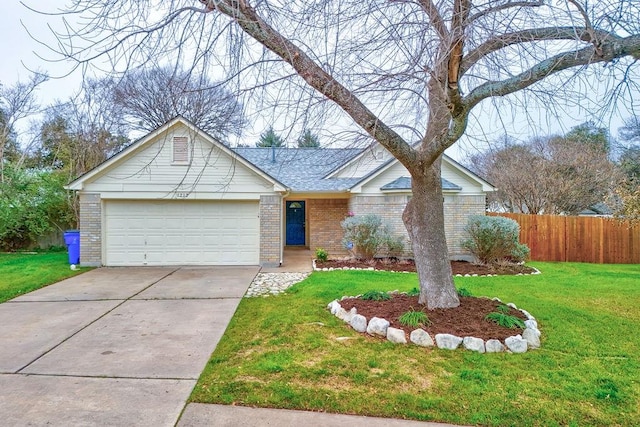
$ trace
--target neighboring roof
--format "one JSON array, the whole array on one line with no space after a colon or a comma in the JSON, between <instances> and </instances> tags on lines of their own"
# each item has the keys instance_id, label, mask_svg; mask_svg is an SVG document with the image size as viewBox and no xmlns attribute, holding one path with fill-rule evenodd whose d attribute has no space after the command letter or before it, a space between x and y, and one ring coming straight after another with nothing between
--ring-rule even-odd
<instances>
[{"instance_id":1,"label":"neighboring roof","mask_svg":"<svg viewBox=\"0 0 640 427\"><path fill-rule=\"evenodd\" d=\"M380 187L380 190L385 191L390 191L411 190L411 178L402 176L395 180ZM443 178L441 178L442 191L459 191L463 188Z\"/></svg>"},{"instance_id":2,"label":"neighboring roof","mask_svg":"<svg viewBox=\"0 0 640 427\"><path fill-rule=\"evenodd\" d=\"M292 190L300 192L345 191L349 190L361 178L333 178L325 179L324 177L332 171L360 153L362 149L320 148L253 148L239 147L233 149L236 153Z\"/></svg>"}]
</instances>

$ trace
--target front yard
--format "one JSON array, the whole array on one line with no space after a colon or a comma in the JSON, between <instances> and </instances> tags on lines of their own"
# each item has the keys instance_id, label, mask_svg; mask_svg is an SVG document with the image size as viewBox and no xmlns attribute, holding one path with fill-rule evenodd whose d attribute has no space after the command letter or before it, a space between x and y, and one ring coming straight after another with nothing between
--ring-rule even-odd
<instances>
[{"instance_id":1,"label":"front yard","mask_svg":"<svg viewBox=\"0 0 640 427\"><path fill-rule=\"evenodd\" d=\"M64 279L81 273L88 270L80 268L74 271L70 269L66 252L43 252L39 253L0 253L0 303Z\"/></svg>"},{"instance_id":2,"label":"front yard","mask_svg":"<svg viewBox=\"0 0 640 427\"><path fill-rule=\"evenodd\" d=\"M415 274L345 271L315 273L285 294L276 297L244 299L193 392L191 401L307 410L483 425L640 425L640 340L637 335L640 328L640 269L638 265L602 265L567 263L532 263L543 275L456 278L456 285L467 289L477 296L497 296L531 312L538 320L542 334L542 348L522 354L479 354L462 350L452 351L395 345L357 333L325 309L328 302L344 295L355 295L372 289L409 291L418 284Z\"/></svg>"}]
</instances>

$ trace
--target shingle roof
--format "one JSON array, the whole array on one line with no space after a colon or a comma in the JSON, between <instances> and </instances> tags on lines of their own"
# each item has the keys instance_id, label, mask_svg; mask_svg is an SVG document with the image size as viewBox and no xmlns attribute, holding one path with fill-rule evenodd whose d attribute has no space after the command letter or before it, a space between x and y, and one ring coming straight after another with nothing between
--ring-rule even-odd
<instances>
[{"instance_id":1,"label":"shingle roof","mask_svg":"<svg viewBox=\"0 0 640 427\"><path fill-rule=\"evenodd\" d=\"M317 192L322 191L346 191L361 179L359 178L337 178L323 179L326 175L343 165L362 151L361 149L301 148L256 148L238 147L233 150L241 156L269 175L295 191Z\"/></svg>"},{"instance_id":2,"label":"shingle roof","mask_svg":"<svg viewBox=\"0 0 640 427\"><path fill-rule=\"evenodd\" d=\"M411 190L411 178L402 176L391 182L386 184L379 189L383 191L396 190ZM441 177L442 190L462 190L461 187Z\"/></svg>"}]
</instances>

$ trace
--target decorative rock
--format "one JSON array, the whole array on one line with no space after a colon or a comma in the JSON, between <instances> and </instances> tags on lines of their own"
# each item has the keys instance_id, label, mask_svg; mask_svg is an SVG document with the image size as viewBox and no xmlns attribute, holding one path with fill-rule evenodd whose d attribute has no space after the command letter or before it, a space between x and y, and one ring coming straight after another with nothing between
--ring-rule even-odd
<instances>
[{"instance_id":1,"label":"decorative rock","mask_svg":"<svg viewBox=\"0 0 640 427\"><path fill-rule=\"evenodd\" d=\"M485 344L485 348L487 353L492 353L503 352L505 349L505 347L499 340L495 339L489 339Z\"/></svg>"},{"instance_id":2,"label":"decorative rock","mask_svg":"<svg viewBox=\"0 0 640 427\"><path fill-rule=\"evenodd\" d=\"M367 329L367 320L364 316L357 314L355 314L349 323L352 328L358 332L364 333Z\"/></svg>"},{"instance_id":3,"label":"decorative rock","mask_svg":"<svg viewBox=\"0 0 640 427\"><path fill-rule=\"evenodd\" d=\"M505 344L510 351L514 353L523 353L527 351L528 345L527 340L523 339L521 335L512 336L505 339Z\"/></svg>"},{"instance_id":4,"label":"decorative rock","mask_svg":"<svg viewBox=\"0 0 640 427\"><path fill-rule=\"evenodd\" d=\"M463 338L458 337L454 335L448 334L435 334L435 340L438 348L452 350L456 350L463 341Z\"/></svg>"},{"instance_id":5,"label":"decorative rock","mask_svg":"<svg viewBox=\"0 0 640 427\"><path fill-rule=\"evenodd\" d=\"M520 310L525 316L528 320L535 320L535 318L527 311L523 309L520 309Z\"/></svg>"},{"instance_id":6,"label":"decorative rock","mask_svg":"<svg viewBox=\"0 0 640 427\"><path fill-rule=\"evenodd\" d=\"M344 321L348 313L347 312L344 308L340 307L334 314L335 316Z\"/></svg>"},{"instance_id":7,"label":"decorative rock","mask_svg":"<svg viewBox=\"0 0 640 427\"><path fill-rule=\"evenodd\" d=\"M507 303L506 305L514 309L515 310L517 310L517 306L513 303Z\"/></svg>"},{"instance_id":8,"label":"decorative rock","mask_svg":"<svg viewBox=\"0 0 640 427\"><path fill-rule=\"evenodd\" d=\"M483 339L472 337L464 337L463 340L463 346L468 350L475 351L481 353L485 353L485 343Z\"/></svg>"},{"instance_id":9,"label":"decorative rock","mask_svg":"<svg viewBox=\"0 0 640 427\"><path fill-rule=\"evenodd\" d=\"M385 319L374 317L369 320L366 330L366 332L371 335L377 335L382 337L386 337L387 333L387 329L391 323Z\"/></svg>"},{"instance_id":10,"label":"decorative rock","mask_svg":"<svg viewBox=\"0 0 640 427\"><path fill-rule=\"evenodd\" d=\"M338 310L342 308L338 301L336 300L335 300L328 304L327 308L330 310L331 314L335 315L338 311Z\"/></svg>"},{"instance_id":11,"label":"decorative rock","mask_svg":"<svg viewBox=\"0 0 640 427\"><path fill-rule=\"evenodd\" d=\"M527 341L528 347L530 347L536 349L540 347L540 332L536 329L527 328L523 331L522 338Z\"/></svg>"},{"instance_id":12,"label":"decorative rock","mask_svg":"<svg viewBox=\"0 0 640 427\"><path fill-rule=\"evenodd\" d=\"M492 298L493 301L496 301L501 303L502 302L500 298L496 297Z\"/></svg>"},{"instance_id":13,"label":"decorative rock","mask_svg":"<svg viewBox=\"0 0 640 427\"><path fill-rule=\"evenodd\" d=\"M538 325L536 320L534 319L529 319L524 322L526 328L536 329L536 330L538 329Z\"/></svg>"},{"instance_id":14,"label":"decorative rock","mask_svg":"<svg viewBox=\"0 0 640 427\"><path fill-rule=\"evenodd\" d=\"M416 329L411 332L410 337L410 341L415 344L420 346L427 347L432 347L434 344L433 340L427 332L422 329Z\"/></svg>"},{"instance_id":15,"label":"decorative rock","mask_svg":"<svg viewBox=\"0 0 640 427\"><path fill-rule=\"evenodd\" d=\"M398 344L406 344L407 342L406 338L405 333L402 329L392 328L394 327L388 327L387 330L387 334L386 336L388 341Z\"/></svg>"}]
</instances>

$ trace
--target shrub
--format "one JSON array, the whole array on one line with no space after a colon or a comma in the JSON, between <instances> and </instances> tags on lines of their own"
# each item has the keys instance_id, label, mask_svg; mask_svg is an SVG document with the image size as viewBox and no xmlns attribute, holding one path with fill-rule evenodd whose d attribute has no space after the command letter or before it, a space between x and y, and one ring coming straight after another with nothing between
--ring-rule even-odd
<instances>
[{"instance_id":1,"label":"shrub","mask_svg":"<svg viewBox=\"0 0 640 427\"><path fill-rule=\"evenodd\" d=\"M328 259L328 252L325 250L321 248L317 248L315 252L315 254L317 261L322 262L326 262Z\"/></svg>"},{"instance_id":2,"label":"shrub","mask_svg":"<svg viewBox=\"0 0 640 427\"><path fill-rule=\"evenodd\" d=\"M519 226L516 221L502 217L492 217L479 215L475 215L470 217L469 221L465 227L465 231L470 237L462 242L462 247L469 251L481 262L487 264L495 264L506 261L519 262L526 260L529 255L529 248L525 245L518 243L519 233Z\"/></svg>"},{"instance_id":3,"label":"shrub","mask_svg":"<svg viewBox=\"0 0 640 427\"><path fill-rule=\"evenodd\" d=\"M403 326L407 326L412 328L416 328L420 326L430 326L431 322L428 317L427 314L422 311L416 311L412 308L410 310L402 314L398 319L399 323L403 325Z\"/></svg>"},{"instance_id":4,"label":"shrub","mask_svg":"<svg viewBox=\"0 0 640 427\"><path fill-rule=\"evenodd\" d=\"M406 294L409 296L418 296L420 293L420 289L416 287L414 287Z\"/></svg>"},{"instance_id":5,"label":"shrub","mask_svg":"<svg viewBox=\"0 0 640 427\"><path fill-rule=\"evenodd\" d=\"M384 223L378 215L370 214L359 216L350 216L341 222L344 235L342 242L345 248L353 251L357 257L370 260L382 249L386 247L389 253L399 254L403 251L404 245L401 237L395 237L391 235L391 230L388 224Z\"/></svg>"},{"instance_id":6,"label":"shrub","mask_svg":"<svg viewBox=\"0 0 640 427\"><path fill-rule=\"evenodd\" d=\"M391 295L387 292L371 290L366 292L360 297L362 300L381 301L389 300L391 299Z\"/></svg>"},{"instance_id":7,"label":"shrub","mask_svg":"<svg viewBox=\"0 0 640 427\"><path fill-rule=\"evenodd\" d=\"M457 291L458 296L463 297L471 297L472 295L472 294L468 289L464 288L458 288Z\"/></svg>"}]
</instances>

